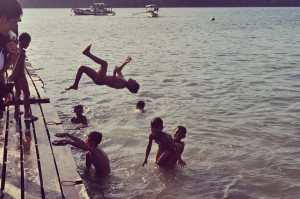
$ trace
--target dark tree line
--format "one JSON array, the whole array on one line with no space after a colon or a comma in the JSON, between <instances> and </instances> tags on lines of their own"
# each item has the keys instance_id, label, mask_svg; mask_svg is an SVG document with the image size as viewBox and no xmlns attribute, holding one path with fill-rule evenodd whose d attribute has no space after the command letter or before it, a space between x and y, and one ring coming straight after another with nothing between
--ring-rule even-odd
<instances>
[{"instance_id":1,"label":"dark tree line","mask_svg":"<svg viewBox=\"0 0 300 199\"><path fill-rule=\"evenodd\" d=\"M114 8L120 8L125 7L123 8L144 7L148 4L156 4L162 7L284 7L282 6L289 7L300 6L300 0L98 0L97 2L105 3L110 5ZM24 8L60 8L83 7L88 7L95 1L91 0L19 0L22 4Z\"/></svg>"}]
</instances>

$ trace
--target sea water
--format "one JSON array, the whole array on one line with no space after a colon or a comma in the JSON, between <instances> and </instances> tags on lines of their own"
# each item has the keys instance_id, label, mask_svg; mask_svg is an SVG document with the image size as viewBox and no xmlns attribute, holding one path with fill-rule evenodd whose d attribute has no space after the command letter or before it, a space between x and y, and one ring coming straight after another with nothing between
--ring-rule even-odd
<instances>
[{"instance_id":1,"label":"sea water","mask_svg":"<svg viewBox=\"0 0 300 199\"><path fill-rule=\"evenodd\" d=\"M85 155L82 150L73 149L79 172L83 179L91 198L190 198L235 198L239 199L274 198L298 198L300 194L300 130L299 126L300 98L300 41L300 8L161 8L159 18L147 18L145 14L133 14L145 11L141 8L115 9L117 16L74 16L69 9L25 9L19 28L19 32L29 32L33 38L27 53L30 61L45 83L45 89L56 107L65 128L72 128L70 118L74 116L73 106L80 103L89 110L86 114L90 127L80 130L67 130L72 134L84 138L89 131L96 130L103 133L103 141L101 146L107 153L110 160L112 172L110 177L104 179L95 177L93 172L89 173L85 171ZM155 163L155 156L157 145L153 144L147 165L142 168L150 129L150 121L155 117L161 117L164 122L164 130L171 134L178 124L187 127L186 146L181 158L187 163L187 167L168 170L158 168ZM111 74L115 66L121 64L129 55L134 59L124 68L123 73L126 78L135 78L142 86L137 94L131 94L127 89L116 90L103 86L96 86L87 76L83 75L77 91L64 91L65 87L72 84L79 65L87 65L98 71L98 66L80 52L92 42L91 52L109 62L108 74ZM146 112L141 114L135 112L134 108L137 100L144 100ZM215 21L211 22L211 17L215 17Z\"/></svg>"}]
</instances>

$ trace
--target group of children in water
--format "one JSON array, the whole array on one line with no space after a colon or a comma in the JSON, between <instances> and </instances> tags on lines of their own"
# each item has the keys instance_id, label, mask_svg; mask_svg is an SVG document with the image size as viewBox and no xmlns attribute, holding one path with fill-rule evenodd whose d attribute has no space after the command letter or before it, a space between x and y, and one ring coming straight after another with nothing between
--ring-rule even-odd
<instances>
[{"instance_id":1,"label":"group of children in water","mask_svg":"<svg viewBox=\"0 0 300 199\"><path fill-rule=\"evenodd\" d=\"M185 127L179 126L174 130L173 137L163 131L163 120L157 116L151 122L151 133L150 133L144 161L142 164L143 168L147 164L153 141L158 144L158 150L156 156L156 164L166 168L174 166L178 163L183 168L186 164L181 158L181 154L183 153L185 144L182 140L185 136L187 131ZM87 66L80 66L76 75L73 85L66 88L67 91L72 89L77 90L82 74L84 73L93 80L96 85L105 85L117 89L127 88L131 93L137 93L140 86L136 81L132 79L126 80L122 74L122 70L126 64L128 64L132 59L129 55L124 62L120 66L116 66L112 76L106 75L108 66L107 62L93 55L90 51L91 45L89 45L82 53L101 66L98 72ZM102 140L102 133L95 131L90 132L86 141L84 141L68 133L59 133L55 135L58 137L70 138L68 139L62 139L53 141L53 145L64 145L69 144L78 148L88 151L86 154L86 167L90 168L93 164L98 174L104 175L108 175L110 172L109 160L105 152L98 146ZM79 128L87 126L87 120L83 113L83 105L78 105L73 108L76 116L71 119L71 122L77 124ZM144 101L139 100L136 105L136 111L143 113L145 105Z\"/></svg>"},{"instance_id":2,"label":"group of children in water","mask_svg":"<svg viewBox=\"0 0 300 199\"><path fill-rule=\"evenodd\" d=\"M158 150L156 154L156 164L162 167L167 168L175 166L177 162L182 168L187 164L181 159L181 155L184 151L185 143L181 140L185 138L187 130L184 126L179 126L175 129L173 133L173 137L167 133L163 132L163 121L160 117L155 117L151 122L151 132L149 135L149 141L146 149L146 153L144 161L142 164L143 168L147 164L149 155L151 150L153 141L158 144ZM108 157L106 153L98 146L102 140L102 133L95 131L93 131L88 134L87 140L85 141L68 133L57 133L56 136L59 137L70 138L68 139L64 139L56 140L52 142L53 145L58 146L69 144L73 146L87 151L86 156L86 167L89 168L93 165L95 167L97 174L102 175L108 175L110 172L110 166ZM71 119L71 123L76 124L78 128L83 128L88 126L87 119L83 114L84 110L82 105L76 105L73 112L77 114ZM136 105L136 111L141 113L145 112L144 108L145 104L144 101L138 101Z\"/></svg>"}]
</instances>

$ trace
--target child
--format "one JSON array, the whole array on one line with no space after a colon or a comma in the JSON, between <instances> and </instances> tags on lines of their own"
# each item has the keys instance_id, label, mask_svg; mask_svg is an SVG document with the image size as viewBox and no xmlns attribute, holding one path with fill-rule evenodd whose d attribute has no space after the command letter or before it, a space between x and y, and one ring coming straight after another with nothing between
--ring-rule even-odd
<instances>
[{"instance_id":1,"label":"child","mask_svg":"<svg viewBox=\"0 0 300 199\"><path fill-rule=\"evenodd\" d=\"M126 80L123 76L122 72L121 72L124 66L129 63L132 59L129 55L123 64L118 67L119 66L116 66L112 76L107 76L107 71L108 63L105 61L93 55L90 51L91 45L89 45L82 53L91 59L92 59L95 63L100 64L100 68L98 72L97 72L91 68L86 66L80 66L76 75L75 81L74 81L73 85L70 86L65 89L68 90L72 89L76 90L78 89L78 85L82 75L84 73L88 76L93 80L95 84L100 85L104 85L108 86L112 88L119 89L127 88L131 93L137 93L139 89L139 85L135 80L131 79Z\"/></svg>"},{"instance_id":2,"label":"child","mask_svg":"<svg viewBox=\"0 0 300 199\"><path fill-rule=\"evenodd\" d=\"M181 158L179 149L177 147L174 141L170 135L162 131L163 129L163 122L161 118L157 117L151 121L151 132L149 136L149 140L148 145L146 151L145 159L142 165L144 167L145 164L147 164L147 160L150 152L151 151L152 143L153 139L158 145L158 152L156 158L156 163L160 166L165 166L167 165L169 160L172 156L175 153L178 159L178 164L183 168L186 164Z\"/></svg>"},{"instance_id":3,"label":"child","mask_svg":"<svg viewBox=\"0 0 300 199\"><path fill-rule=\"evenodd\" d=\"M76 105L78 106L74 106L74 111L76 114L76 116L71 119L71 122L74 124L80 124L75 128L77 129L84 128L88 126L87 121L87 120L86 116L82 115L83 113L83 106L81 105Z\"/></svg>"},{"instance_id":4,"label":"child","mask_svg":"<svg viewBox=\"0 0 300 199\"><path fill-rule=\"evenodd\" d=\"M144 101L138 101L136 105L135 111L138 112L142 112L142 114L145 110L144 111L145 103Z\"/></svg>"},{"instance_id":5,"label":"child","mask_svg":"<svg viewBox=\"0 0 300 199\"><path fill-rule=\"evenodd\" d=\"M89 169L93 163L97 173L103 176L108 175L110 172L110 167L109 160L107 155L102 149L98 147L102 140L102 133L94 131L91 132L90 132L86 141L84 141L76 137L71 135L68 133L58 133L54 136L61 137L69 137L71 140L66 139L53 141L52 144L56 146L69 144L75 147L88 151L86 154L86 167Z\"/></svg>"},{"instance_id":6,"label":"child","mask_svg":"<svg viewBox=\"0 0 300 199\"><path fill-rule=\"evenodd\" d=\"M28 84L25 73L25 66L26 52L25 50L29 45L31 41L31 36L27 33L22 33L19 37L19 45L20 51L18 56L12 73L9 77L8 80L10 81L14 81L16 94L15 95L15 117L17 117L20 113L19 107L20 105L20 99L21 91L23 92L24 114L24 120L31 121L35 121L39 118L38 117L34 116L29 112L30 108L30 93Z\"/></svg>"},{"instance_id":7,"label":"child","mask_svg":"<svg viewBox=\"0 0 300 199\"><path fill-rule=\"evenodd\" d=\"M187 131L185 127L183 126L178 126L174 131L173 135L173 139L180 153L180 156L183 153L185 145L186 144L182 141L180 140L184 139ZM176 154L173 154L172 158L171 156L168 162L168 165L173 166L177 164L178 159Z\"/></svg>"}]
</instances>

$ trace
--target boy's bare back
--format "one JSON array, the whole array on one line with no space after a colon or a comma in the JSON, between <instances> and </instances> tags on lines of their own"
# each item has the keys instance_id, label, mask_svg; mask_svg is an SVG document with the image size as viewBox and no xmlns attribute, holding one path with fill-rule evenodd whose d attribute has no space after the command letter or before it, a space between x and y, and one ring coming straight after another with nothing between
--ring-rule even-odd
<instances>
[{"instance_id":1,"label":"boy's bare back","mask_svg":"<svg viewBox=\"0 0 300 199\"><path fill-rule=\"evenodd\" d=\"M98 173L102 175L108 175L110 172L110 165L109 160L107 155L101 148L97 147L98 148L94 148L92 152L91 150L91 157L92 163L94 166L97 172Z\"/></svg>"}]
</instances>

